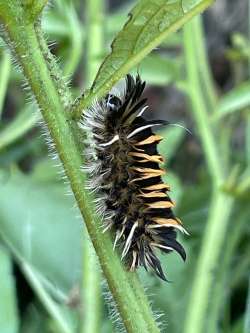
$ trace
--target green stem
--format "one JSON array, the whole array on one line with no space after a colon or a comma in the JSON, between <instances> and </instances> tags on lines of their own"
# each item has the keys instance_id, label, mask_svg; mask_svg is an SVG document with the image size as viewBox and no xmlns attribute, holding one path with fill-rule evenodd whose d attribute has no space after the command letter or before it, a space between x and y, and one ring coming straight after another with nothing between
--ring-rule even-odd
<instances>
[{"instance_id":1,"label":"green stem","mask_svg":"<svg viewBox=\"0 0 250 333\"><path fill-rule=\"evenodd\" d=\"M44 7L47 5L48 1L49 0L23 0L24 7L25 5L27 9L27 13L28 13L30 18L32 21L36 19L41 13Z\"/></svg>"},{"instance_id":2,"label":"green stem","mask_svg":"<svg viewBox=\"0 0 250 333\"><path fill-rule=\"evenodd\" d=\"M7 87L9 79L11 67L11 61L9 53L6 51L5 51L2 56L0 67L0 120L2 114L5 97L6 95Z\"/></svg>"},{"instance_id":3,"label":"green stem","mask_svg":"<svg viewBox=\"0 0 250 333\"><path fill-rule=\"evenodd\" d=\"M87 237L85 237L83 248L83 268L82 291L82 298L83 302L82 311L82 326L81 331L82 333L95 332L100 332L100 318L101 306L100 301L101 287L101 283L99 270L91 243L89 242ZM102 52L103 46L103 0L87 0L86 5L87 40L86 69L86 84L90 84L97 72L99 67L98 55Z\"/></svg>"},{"instance_id":4,"label":"green stem","mask_svg":"<svg viewBox=\"0 0 250 333\"><path fill-rule=\"evenodd\" d=\"M36 22L35 26L35 30L39 45L51 76L57 89L57 91L60 96L62 103L64 107L67 111L69 110L73 100L72 97L71 93L63 77L63 73L57 62L56 58L55 57L50 51L47 44L42 31L41 26L41 22Z\"/></svg>"},{"instance_id":5,"label":"green stem","mask_svg":"<svg viewBox=\"0 0 250 333\"><path fill-rule=\"evenodd\" d=\"M81 323L81 333L96 332L100 332L100 322L101 306L100 302L101 286L101 282L99 269L93 247L90 241L87 237L84 237L83 250L83 265L82 288L82 292Z\"/></svg>"},{"instance_id":6,"label":"green stem","mask_svg":"<svg viewBox=\"0 0 250 333\"><path fill-rule=\"evenodd\" d=\"M187 312L186 316L186 320L184 328L184 333L199 333L204 332L204 328L206 317L207 317L209 297L213 286L213 282L219 269L219 258L225 235L225 232L233 205L233 199L217 191L214 193L210 210L210 214L208 219L203 241L199 256L195 275Z\"/></svg>"},{"instance_id":7,"label":"green stem","mask_svg":"<svg viewBox=\"0 0 250 333\"><path fill-rule=\"evenodd\" d=\"M218 150L218 145L210 124L206 108L204 92L202 92L199 71L197 65L197 58L196 51L197 47L195 38L193 38L195 31L199 26L197 23L198 18L195 18L184 26L184 44L187 74L187 81L192 108L192 112L199 132L212 182L213 190L210 211L198 260L189 302L184 329L184 333L199 333L204 331L204 327L207 314L209 299L213 285L219 258L222 248L230 215L233 205L233 198L220 191L220 187L223 183L225 179L225 166L220 161L220 153Z\"/></svg>"},{"instance_id":8,"label":"green stem","mask_svg":"<svg viewBox=\"0 0 250 333\"><path fill-rule=\"evenodd\" d=\"M64 74L66 77L70 75L74 74L75 71L80 62L82 53L83 35L82 27L77 16L73 3L71 2L69 5L69 7L66 12L67 17L68 21L68 25L70 30L70 40L71 42L70 53L68 57L68 61L66 63L64 67ZM62 5L64 7L65 5L66 4Z\"/></svg>"},{"instance_id":9,"label":"green stem","mask_svg":"<svg viewBox=\"0 0 250 333\"><path fill-rule=\"evenodd\" d=\"M200 69L199 72L201 83L202 83L203 93L206 98L207 110L210 113L215 111L217 103L217 97L211 72L207 55L206 47L205 43L206 39L204 35L202 17L203 16L199 15L193 20L193 39L195 39L196 49L195 47L196 55L198 60L197 65Z\"/></svg>"},{"instance_id":10,"label":"green stem","mask_svg":"<svg viewBox=\"0 0 250 333\"><path fill-rule=\"evenodd\" d=\"M248 212L244 212L242 215L237 218L237 223L232 225L232 229L226 241L225 249L221 257L220 264L220 268L217 276L214 282L213 289L210 306L209 316L207 322L207 331L211 333L216 333L218 330L219 319L222 318L221 313L224 312L220 310L222 310L223 300L225 303L225 296L228 291L226 285L228 274L227 274L230 269L230 265L234 256L235 250L237 247L244 227L248 220ZM237 274L238 269L234 269L235 274ZM232 278L230 275L230 281ZM245 257L248 258L248 256Z\"/></svg>"},{"instance_id":11,"label":"green stem","mask_svg":"<svg viewBox=\"0 0 250 333\"><path fill-rule=\"evenodd\" d=\"M73 192L80 210L85 222L103 271L123 322L126 328L128 333L158 333L159 331L153 318L151 310L144 292L135 292L131 277L134 273L127 272L121 263L120 257L114 252L111 240L108 233L103 234L101 231L101 222L97 217L92 215L93 204L91 204L93 199L84 189L85 176L81 170L82 160L78 151L78 147L71 129L66 113L56 86L42 54L34 26L29 20L19 0L0 0L0 18L3 22L10 41L11 41L12 50L24 73L40 108L45 122L46 123L58 154L70 183Z\"/></svg>"},{"instance_id":12,"label":"green stem","mask_svg":"<svg viewBox=\"0 0 250 333\"><path fill-rule=\"evenodd\" d=\"M104 26L103 28L104 18L104 5L103 0L86 0L86 9L87 31L87 51L86 76L86 80L85 78L87 84L91 84L97 72L100 65L100 55L102 54L104 46L103 40Z\"/></svg>"},{"instance_id":13,"label":"green stem","mask_svg":"<svg viewBox=\"0 0 250 333\"><path fill-rule=\"evenodd\" d=\"M184 26L184 41L185 57L188 83L190 100L191 100L193 116L196 122L198 130L200 135L206 158L209 171L214 185L219 186L223 180L223 173L221 167L220 159L220 155L217 148L218 146L211 127L204 100L203 91L202 93L198 69L197 67L196 50L197 46L193 38L195 31L197 28L197 22L198 18L196 17Z\"/></svg>"}]
</instances>

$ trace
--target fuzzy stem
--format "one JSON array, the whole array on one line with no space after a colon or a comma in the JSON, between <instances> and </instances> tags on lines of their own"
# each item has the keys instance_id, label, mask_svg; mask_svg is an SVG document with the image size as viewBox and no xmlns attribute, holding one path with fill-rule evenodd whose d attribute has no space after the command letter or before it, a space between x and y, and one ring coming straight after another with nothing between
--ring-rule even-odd
<instances>
[{"instance_id":1,"label":"fuzzy stem","mask_svg":"<svg viewBox=\"0 0 250 333\"><path fill-rule=\"evenodd\" d=\"M41 13L44 7L47 5L48 1L49 0L23 0L23 5L26 6L27 11L25 12L28 13L31 21L33 21L37 19L37 18Z\"/></svg>"},{"instance_id":2,"label":"fuzzy stem","mask_svg":"<svg viewBox=\"0 0 250 333\"><path fill-rule=\"evenodd\" d=\"M230 216L233 206L233 198L220 191L220 185L225 181L225 167L220 162L220 156L217 143L209 121L204 100L205 96L201 88L201 84L197 65L196 50L197 46L194 37L195 31L199 26L197 23L198 18L195 18L184 27L184 45L186 61L187 75L187 80L192 107L192 112L199 132L212 182L213 188L212 198L209 215L199 256L188 308L184 328L184 333L198 333L203 332L206 318L209 299L215 276L219 257L220 256Z\"/></svg>"},{"instance_id":3,"label":"fuzzy stem","mask_svg":"<svg viewBox=\"0 0 250 333\"><path fill-rule=\"evenodd\" d=\"M64 109L69 110L73 100L71 94L63 77L63 73L57 62L55 56L51 53L43 34L41 27L41 22L38 21L34 26L35 28L37 38L39 43L40 49L47 64L48 69L56 87L59 94L64 107Z\"/></svg>"},{"instance_id":4,"label":"fuzzy stem","mask_svg":"<svg viewBox=\"0 0 250 333\"><path fill-rule=\"evenodd\" d=\"M88 193L84 190L84 185L85 177L81 170L82 162L74 136L70 127L70 123L59 95L41 51L34 26L30 21L19 0L0 0L0 19L4 24L12 51L22 69L40 108L45 122L47 125L66 174L68 178L79 208L82 214L105 276L116 303L127 332L132 333L144 332L145 333L158 333L159 331L153 318L151 310L144 293L135 292L134 287L131 281L131 273L125 271L118 256L113 250L112 242L108 233L103 234L101 231L101 224L99 219L91 214L92 210L92 199Z\"/></svg>"}]
</instances>

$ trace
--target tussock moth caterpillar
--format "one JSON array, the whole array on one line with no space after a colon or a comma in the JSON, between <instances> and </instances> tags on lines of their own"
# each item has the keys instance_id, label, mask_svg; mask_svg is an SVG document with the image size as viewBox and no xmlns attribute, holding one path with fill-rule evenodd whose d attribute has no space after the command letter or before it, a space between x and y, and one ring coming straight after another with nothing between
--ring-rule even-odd
<instances>
[{"instance_id":1,"label":"tussock moth caterpillar","mask_svg":"<svg viewBox=\"0 0 250 333\"><path fill-rule=\"evenodd\" d=\"M176 230L186 232L180 220L176 218L172 210L174 204L168 194L169 186L163 183L161 176L166 172L159 166L163 161L162 156L157 153L157 145L162 138L152 132L152 127L162 125L167 122L159 120L149 121L144 119L143 113L148 106L145 106L146 100L142 95L145 85L138 74L135 80L131 75L127 75L124 94L116 93L110 93L103 99L95 104L84 113L80 126L87 130L87 165L86 170L90 173L89 188L97 192L99 205L98 209L104 218L105 229L111 229L115 232L114 247L120 242L122 257L126 259L131 271L143 265L145 269L152 268L161 279L166 280L160 261L157 255L157 250L167 253L176 250L185 261L186 256L185 251L181 245L176 239Z\"/></svg>"}]
</instances>

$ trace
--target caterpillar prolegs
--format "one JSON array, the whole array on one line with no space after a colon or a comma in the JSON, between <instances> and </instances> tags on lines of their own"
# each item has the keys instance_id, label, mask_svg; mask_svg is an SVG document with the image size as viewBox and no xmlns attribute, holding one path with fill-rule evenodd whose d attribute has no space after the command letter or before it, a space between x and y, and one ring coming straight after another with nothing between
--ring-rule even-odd
<instances>
[{"instance_id":1,"label":"caterpillar prolegs","mask_svg":"<svg viewBox=\"0 0 250 333\"><path fill-rule=\"evenodd\" d=\"M135 79L130 75L126 75L126 88L123 93L111 93L84 112L80 126L87 131L86 147L87 161L86 169L89 173L88 187L97 193L99 205L99 212L103 214L103 218L105 230L112 229L114 233L114 248L119 242L121 250L121 256L125 259L131 271L140 266L144 266L146 270L151 267L161 279L166 280L157 252L159 250L166 253L176 251L185 260L186 256L185 251L181 245L176 239L176 229L186 232L180 221L174 214L172 210L174 204L168 194L169 186L163 182L161 176L166 172L159 166L163 161L162 156L157 153L157 145L163 138L153 133L151 127L163 125L167 122L159 120L148 121L143 116L147 99L141 97L145 86L138 74Z\"/></svg>"}]
</instances>

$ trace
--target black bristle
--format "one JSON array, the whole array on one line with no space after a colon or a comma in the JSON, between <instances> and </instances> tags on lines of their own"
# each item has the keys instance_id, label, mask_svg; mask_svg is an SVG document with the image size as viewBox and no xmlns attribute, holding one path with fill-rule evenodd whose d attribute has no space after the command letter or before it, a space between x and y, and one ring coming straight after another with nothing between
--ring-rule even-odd
<instances>
[{"instance_id":1,"label":"black bristle","mask_svg":"<svg viewBox=\"0 0 250 333\"><path fill-rule=\"evenodd\" d=\"M146 85L137 74L135 79L130 75L126 76L126 88L122 97L110 93L101 101L85 112L81 126L86 129L88 138L87 147L89 156L87 169L89 169L91 178L89 187L97 192L103 199L101 210L104 211L104 223L106 228L113 230L115 237L115 243L120 243L123 258L125 257L130 269L134 270L141 265L147 270L149 266L163 280L167 281L160 262L157 256L157 251L161 250L165 253L176 251L185 261L186 257L185 249L176 241L176 229L186 232L180 221L175 216L172 210L173 203L168 195L169 188L163 182L161 177L164 172L161 168L162 157L158 154L157 145L161 138L152 132L152 127L168 124L164 120L145 120L142 114L145 107L146 99L141 97Z\"/></svg>"}]
</instances>

